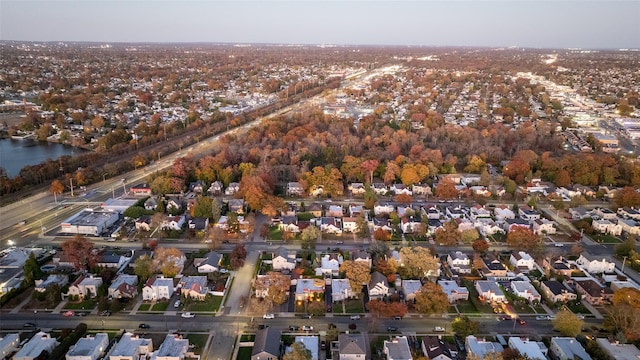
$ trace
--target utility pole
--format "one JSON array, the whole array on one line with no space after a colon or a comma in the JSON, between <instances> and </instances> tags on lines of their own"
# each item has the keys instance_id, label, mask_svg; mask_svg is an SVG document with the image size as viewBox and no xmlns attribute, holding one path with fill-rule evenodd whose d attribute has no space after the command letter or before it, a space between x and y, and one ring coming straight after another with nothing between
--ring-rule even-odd
<instances>
[{"instance_id":1,"label":"utility pole","mask_svg":"<svg viewBox=\"0 0 640 360\"><path fill-rule=\"evenodd\" d=\"M628 256L624 256L623 259L622 267L621 268L621 272L625 273L624 272L624 269L627 257Z\"/></svg>"},{"instance_id":2,"label":"utility pole","mask_svg":"<svg viewBox=\"0 0 640 360\"><path fill-rule=\"evenodd\" d=\"M70 180L70 184L71 194L72 198L74 196L73 189L73 179L71 176Z\"/></svg>"}]
</instances>

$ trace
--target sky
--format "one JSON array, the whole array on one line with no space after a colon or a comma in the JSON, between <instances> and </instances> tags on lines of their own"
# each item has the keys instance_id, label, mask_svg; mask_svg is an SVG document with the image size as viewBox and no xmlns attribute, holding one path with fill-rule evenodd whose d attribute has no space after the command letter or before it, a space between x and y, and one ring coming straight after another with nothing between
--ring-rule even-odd
<instances>
[{"instance_id":1,"label":"sky","mask_svg":"<svg viewBox=\"0 0 640 360\"><path fill-rule=\"evenodd\" d=\"M640 48L640 0L625 1L617 0L512 0L490 1L417 0L413 1L385 0L350 1L332 0L310 0L216 1L172 0L106 1L88 0L60 1L0 0L0 40L39 41L133 42L194 42L362 45L458 46L603 49Z\"/></svg>"}]
</instances>

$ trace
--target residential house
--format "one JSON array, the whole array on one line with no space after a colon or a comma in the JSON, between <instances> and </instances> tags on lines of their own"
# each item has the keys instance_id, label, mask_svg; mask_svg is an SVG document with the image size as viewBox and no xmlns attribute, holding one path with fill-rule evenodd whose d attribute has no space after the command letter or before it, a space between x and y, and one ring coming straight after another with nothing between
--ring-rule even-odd
<instances>
[{"instance_id":1,"label":"residential house","mask_svg":"<svg viewBox=\"0 0 640 360\"><path fill-rule=\"evenodd\" d=\"M515 219L515 213L508 207L504 205L500 205L494 208L494 215L497 221L505 221L508 219Z\"/></svg>"},{"instance_id":2,"label":"residential house","mask_svg":"<svg viewBox=\"0 0 640 360\"><path fill-rule=\"evenodd\" d=\"M412 217L404 217L401 219L400 226L403 233L407 234L416 233L420 231L420 229L424 227L424 224L422 223L420 218L418 217L410 216Z\"/></svg>"},{"instance_id":3,"label":"residential house","mask_svg":"<svg viewBox=\"0 0 640 360\"><path fill-rule=\"evenodd\" d=\"M296 290L295 295L296 301L304 301L321 296L325 291L325 281L322 279L298 279L296 283Z\"/></svg>"},{"instance_id":4,"label":"residential house","mask_svg":"<svg viewBox=\"0 0 640 360\"><path fill-rule=\"evenodd\" d=\"M510 256L509 262L513 267L521 272L527 272L532 271L535 267L535 260L527 253L523 251L513 251Z\"/></svg>"},{"instance_id":5,"label":"residential house","mask_svg":"<svg viewBox=\"0 0 640 360\"><path fill-rule=\"evenodd\" d=\"M358 228L357 219L356 217L345 217L342 219L342 223L343 231L347 233L354 233L358 232Z\"/></svg>"},{"instance_id":6,"label":"residential house","mask_svg":"<svg viewBox=\"0 0 640 360\"><path fill-rule=\"evenodd\" d=\"M351 253L351 257L352 261L359 262L363 262L367 264L370 269L372 265L372 260L371 255L368 251L364 250L357 250Z\"/></svg>"},{"instance_id":7,"label":"residential house","mask_svg":"<svg viewBox=\"0 0 640 360\"><path fill-rule=\"evenodd\" d=\"M50 336L50 334L42 332L38 332L13 356L12 360L33 360L37 358L44 352L51 354L55 348L59 345L58 341Z\"/></svg>"},{"instance_id":8,"label":"residential house","mask_svg":"<svg viewBox=\"0 0 640 360\"><path fill-rule=\"evenodd\" d=\"M559 360L572 360L576 359L587 360L591 360L591 358L582 345L573 337L552 337L550 343L549 349L554 359Z\"/></svg>"},{"instance_id":9,"label":"residential house","mask_svg":"<svg viewBox=\"0 0 640 360\"><path fill-rule=\"evenodd\" d=\"M137 297L137 291L138 277L135 275L119 274L112 282L108 289L108 297L115 299L126 298L131 299Z\"/></svg>"},{"instance_id":10,"label":"residential house","mask_svg":"<svg viewBox=\"0 0 640 360\"><path fill-rule=\"evenodd\" d=\"M503 352L504 348L500 343L487 341L483 338L477 338L472 335L468 335L465 340L465 347L467 351L467 357L474 356L481 359L490 353L494 353L499 354Z\"/></svg>"},{"instance_id":11,"label":"residential house","mask_svg":"<svg viewBox=\"0 0 640 360\"><path fill-rule=\"evenodd\" d=\"M98 333L94 336L87 336L78 340L65 355L65 360L97 360L106 350L109 343L109 338L107 333Z\"/></svg>"},{"instance_id":12,"label":"residential house","mask_svg":"<svg viewBox=\"0 0 640 360\"><path fill-rule=\"evenodd\" d=\"M511 281L510 286L511 284L512 293L517 296L525 299L532 303L538 301L536 302L541 302L541 296L532 284L528 281Z\"/></svg>"},{"instance_id":13,"label":"residential house","mask_svg":"<svg viewBox=\"0 0 640 360\"><path fill-rule=\"evenodd\" d=\"M610 303L613 298L613 291L608 287L602 286L592 279L575 281L576 291L582 295L582 300L587 302L592 305L601 305L605 303Z\"/></svg>"},{"instance_id":14,"label":"residential house","mask_svg":"<svg viewBox=\"0 0 640 360\"><path fill-rule=\"evenodd\" d=\"M338 235L342 234L342 223L341 218L331 217L321 217L320 220L320 230L325 233L330 234L334 234Z\"/></svg>"},{"instance_id":15,"label":"residential house","mask_svg":"<svg viewBox=\"0 0 640 360\"><path fill-rule=\"evenodd\" d=\"M530 229L531 227L530 223L527 221L523 219L518 218L516 219L506 219L504 223L504 227L507 232L511 232L514 228L519 227L526 229Z\"/></svg>"},{"instance_id":16,"label":"residential house","mask_svg":"<svg viewBox=\"0 0 640 360\"><path fill-rule=\"evenodd\" d=\"M98 267L103 268L118 269L122 267L126 263L129 261L129 258L119 254L111 252L107 252L100 255L100 256L96 265Z\"/></svg>"},{"instance_id":17,"label":"residential house","mask_svg":"<svg viewBox=\"0 0 640 360\"><path fill-rule=\"evenodd\" d=\"M266 275L262 275L258 274L253 284L255 291L255 296L258 298L266 298L269 294L269 288L273 285L279 287L277 288L283 287L290 288L292 282L290 276L283 276L273 277ZM286 293L287 298L290 294L290 291L288 289ZM276 281L272 284L271 282L272 280Z\"/></svg>"},{"instance_id":18,"label":"residential house","mask_svg":"<svg viewBox=\"0 0 640 360\"><path fill-rule=\"evenodd\" d=\"M225 195L227 195L229 196L234 194L239 191L239 183L237 182L231 182L225 191Z\"/></svg>"},{"instance_id":19,"label":"residential house","mask_svg":"<svg viewBox=\"0 0 640 360\"><path fill-rule=\"evenodd\" d=\"M601 260L587 258L584 254L581 254L575 262L577 266L581 269L586 271L590 273L613 273L615 269L615 263L609 261L604 258Z\"/></svg>"},{"instance_id":20,"label":"residential house","mask_svg":"<svg viewBox=\"0 0 640 360\"><path fill-rule=\"evenodd\" d=\"M636 359L640 359L640 350L633 344L627 344L621 343L617 340L605 338L597 338L596 342L599 348L611 359L619 360Z\"/></svg>"},{"instance_id":21,"label":"residential house","mask_svg":"<svg viewBox=\"0 0 640 360\"><path fill-rule=\"evenodd\" d=\"M330 254L325 254L321 256L320 261L320 267L316 269L316 274L318 275L322 274L333 275L337 276L339 272L339 268L343 261L344 261L343 256L339 253L328 253Z\"/></svg>"},{"instance_id":22,"label":"residential house","mask_svg":"<svg viewBox=\"0 0 640 360\"><path fill-rule=\"evenodd\" d=\"M369 345L365 333L340 333L338 336L337 346L332 345L332 348L338 347L339 356L337 360L370 360Z\"/></svg>"},{"instance_id":23,"label":"residential house","mask_svg":"<svg viewBox=\"0 0 640 360\"><path fill-rule=\"evenodd\" d=\"M389 340L383 340L383 352L386 356L386 360L413 360L412 354L409 345L408 340L406 336L396 336Z\"/></svg>"},{"instance_id":24,"label":"residential house","mask_svg":"<svg viewBox=\"0 0 640 360\"><path fill-rule=\"evenodd\" d=\"M597 208L592 211L593 215L598 217L601 219L603 219L611 221L616 221L617 219L617 214L611 210L607 208Z\"/></svg>"},{"instance_id":25,"label":"residential house","mask_svg":"<svg viewBox=\"0 0 640 360\"><path fill-rule=\"evenodd\" d=\"M326 216L329 217L335 217L339 218L343 217L344 213L343 212L343 207L340 205L329 205L326 212Z\"/></svg>"},{"instance_id":26,"label":"residential house","mask_svg":"<svg viewBox=\"0 0 640 360\"><path fill-rule=\"evenodd\" d=\"M468 256L460 251L453 251L448 254L447 258L447 262L452 272L460 274L469 274L471 271L471 262Z\"/></svg>"},{"instance_id":27,"label":"residential house","mask_svg":"<svg viewBox=\"0 0 640 360\"><path fill-rule=\"evenodd\" d=\"M300 336L299 335L294 337L294 343L302 343L305 349L309 350L311 357L309 360L319 360L319 336L308 335ZM292 347L287 347L287 352L292 351Z\"/></svg>"},{"instance_id":28,"label":"residential house","mask_svg":"<svg viewBox=\"0 0 640 360\"><path fill-rule=\"evenodd\" d=\"M596 191L593 189L583 185L577 184L573 186L573 187L575 191L579 192L579 193L587 198L592 198L596 196Z\"/></svg>"},{"instance_id":29,"label":"residential house","mask_svg":"<svg viewBox=\"0 0 640 360\"><path fill-rule=\"evenodd\" d=\"M214 251L210 251L212 252L207 253L202 261L198 263L197 267L198 273L210 273L219 271L222 261L222 254Z\"/></svg>"},{"instance_id":30,"label":"residential house","mask_svg":"<svg viewBox=\"0 0 640 360\"><path fill-rule=\"evenodd\" d=\"M189 191L198 194L202 194L204 191L205 184L204 183L202 180L198 180L194 182L190 182L189 187Z\"/></svg>"},{"instance_id":31,"label":"residential house","mask_svg":"<svg viewBox=\"0 0 640 360\"><path fill-rule=\"evenodd\" d=\"M228 207L229 211L237 214L241 215L245 213L245 203L243 199L231 199L229 200L228 201Z\"/></svg>"},{"instance_id":32,"label":"residential house","mask_svg":"<svg viewBox=\"0 0 640 360\"><path fill-rule=\"evenodd\" d=\"M430 185L429 184L425 184L419 183L421 184L413 184L411 189L413 194L416 195L428 195L426 196L432 195L432 189Z\"/></svg>"},{"instance_id":33,"label":"residential house","mask_svg":"<svg viewBox=\"0 0 640 360\"><path fill-rule=\"evenodd\" d=\"M135 220L135 227L137 231L143 231L147 232L151 230L151 223L152 221L150 216L148 215L144 215Z\"/></svg>"},{"instance_id":34,"label":"residential house","mask_svg":"<svg viewBox=\"0 0 640 360\"><path fill-rule=\"evenodd\" d=\"M478 292L480 300L487 303L490 302L502 302L504 303L507 299L497 282L488 280L476 280L475 283L475 287Z\"/></svg>"},{"instance_id":35,"label":"residential house","mask_svg":"<svg viewBox=\"0 0 640 360\"><path fill-rule=\"evenodd\" d=\"M214 181L210 186L207 191L209 195L214 196L222 195L223 185L220 181Z\"/></svg>"},{"instance_id":36,"label":"residential house","mask_svg":"<svg viewBox=\"0 0 640 360\"><path fill-rule=\"evenodd\" d=\"M422 336L421 347L422 351L426 358L432 360L450 360L457 359L457 354L454 350L452 354L451 346L447 343L443 341L440 337L436 336Z\"/></svg>"},{"instance_id":37,"label":"residential house","mask_svg":"<svg viewBox=\"0 0 640 360\"><path fill-rule=\"evenodd\" d=\"M297 196L301 196L304 194L304 190L302 186L299 182L288 182L286 188L286 192L287 196L295 197Z\"/></svg>"},{"instance_id":38,"label":"residential house","mask_svg":"<svg viewBox=\"0 0 640 360\"><path fill-rule=\"evenodd\" d=\"M186 217L183 215L178 215L176 216L170 216L165 219L160 226L161 229L166 230L170 230L181 231L186 221Z\"/></svg>"},{"instance_id":39,"label":"residential house","mask_svg":"<svg viewBox=\"0 0 640 360\"><path fill-rule=\"evenodd\" d=\"M445 210L445 214L448 219L458 219L465 218L467 214L466 213L464 209L458 206L459 207L447 207Z\"/></svg>"},{"instance_id":40,"label":"residential house","mask_svg":"<svg viewBox=\"0 0 640 360\"><path fill-rule=\"evenodd\" d=\"M274 251L272 261L272 268L277 271L288 270L290 271L294 269L296 265L296 258L295 253L290 253L288 249L282 246L280 246Z\"/></svg>"},{"instance_id":41,"label":"residential house","mask_svg":"<svg viewBox=\"0 0 640 360\"><path fill-rule=\"evenodd\" d=\"M509 347L514 350L516 350L519 354L527 357L527 359L536 360L547 360L546 353L548 352L546 348L541 342L532 341L528 339L523 339L517 336L511 336L508 341Z\"/></svg>"},{"instance_id":42,"label":"residential house","mask_svg":"<svg viewBox=\"0 0 640 360\"><path fill-rule=\"evenodd\" d=\"M150 196L152 195L152 191L148 183L141 183L143 184L138 184L133 186L129 189L129 193L134 196L138 196L142 197L146 196Z\"/></svg>"},{"instance_id":43,"label":"residential house","mask_svg":"<svg viewBox=\"0 0 640 360\"><path fill-rule=\"evenodd\" d=\"M438 280L438 284L440 285L447 296L450 304L460 300L464 301L469 299L469 290L465 287L459 285L456 281L450 280Z\"/></svg>"},{"instance_id":44,"label":"residential house","mask_svg":"<svg viewBox=\"0 0 640 360\"><path fill-rule=\"evenodd\" d=\"M56 284L61 288L65 286L68 283L69 279L68 275L64 274L50 274L43 280L35 280L35 292L45 292L48 287L54 284Z\"/></svg>"},{"instance_id":45,"label":"residential house","mask_svg":"<svg viewBox=\"0 0 640 360\"><path fill-rule=\"evenodd\" d=\"M640 221L640 210L634 208L625 207L621 208L618 208L617 211L618 216L627 219L632 219L638 221Z\"/></svg>"},{"instance_id":46,"label":"residential house","mask_svg":"<svg viewBox=\"0 0 640 360\"><path fill-rule=\"evenodd\" d=\"M570 208L568 211L570 215L571 215L573 220L579 220L591 217L591 212L583 207L577 207L573 208Z\"/></svg>"},{"instance_id":47,"label":"residential house","mask_svg":"<svg viewBox=\"0 0 640 360\"><path fill-rule=\"evenodd\" d=\"M365 212L364 206L360 205L353 204L349 204L348 209L348 213L350 217L352 217L356 218Z\"/></svg>"},{"instance_id":48,"label":"residential house","mask_svg":"<svg viewBox=\"0 0 640 360\"><path fill-rule=\"evenodd\" d=\"M481 178L479 174L461 174L460 179L460 183L468 187L471 186L476 185L480 182Z\"/></svg>"},{"instance_id":49,"label":"residential house","mask_svg":"<svg viewBox=\"0 0 640 360\"><path fill-rule=\"evenodd\" d=\"M469 215L470 219L475 221L482 218L489 219L491 218L491 214L489 210L485 209L483 206L479 205L475 205L469 209Z\"/></svg>"},{"instance_id":50,"label":"residential house","mask_svg":"<svg viewBox=\"0 0 640 360\"><path fill-rule=\"evenodd\" d=\"M406 301L413 301L418 293L421 292L422 286L422 284L420 280L416 280L404 279L402 281L402 291L404 292Z\"/></svg>"},{"instance_id":51,"label":"residential house","mask_svg":"<svg viewBox=\"0 0 640 360\"><path fill-rule=\"evenodd\" d=\"M168 212L178 213L182 208L182 197L180 196L175 196L167 195L166 198L166 207L165 207Z\"/></svg>"},{"instance_id":52,"label":"residential house","mask_svg":"<svg viewBox=\"0 0 640 360\"><path fill-rule=\"evenodd\" d=\"M197 217L195 218L189 219L187 226L190 229L198 231L203 231L207 229L209 224L209 219L207 218L201 217Z\"/></svg>"},{"instance_id":53,"label":"residential house","mask_svg":"<svg viewBox=\"0 0 640 360\"><path fill-rule=\"evenodd\" d=\"M475 221L474 225L479 234L486 237L490 235L494 235L498 233L505 234L505 229L501 227L495 222L491 219L481 218Z\"/></svg>"},{"instance_id":54,"label":"residential house","mask_svg":"<svg viewBox=\"0 0 640 360\"><path fill-rule=\"evenodd\" d=\"M501 263L499 259L495 258L488 257L483 259L483 264L482 273L484 277L507 278L507 270L505 266Z\"/></svg>"},{"instance_id":55,"label":"residential house","mask_svg":"<svg viewBox=\"0 0 640 360\"><path fill-rule=\"evenodd\" d=\"M374 191L376 195L386 195L389 190L387 186L383 183L375 182L371 184L372 191L373 190Z\"/></svg>"},{"instance_id":56,"label":"residential house","mask_svg":"<svg viewBox=\"0 0 640 360\"><path fill-rule=\"evenodd\" d=\"M461 233L470 230L474 230L475 228L475 224L472 220L465 218L460 218L454 220L457 224L457 229L459 233Z\"/></svg>"},{"instance_id":57,"label":"residential house","mask_svg":"<svg viewBox=\"0 0 640 360\"><path fill-rule=\"evenodd\" d=\"M401 194L405 195L412 196L413 194L410 188L405 185L401 183L396 183L391 186L391 192L395 195L399 195Z\"/></svg>"},{"instance_id":58,"label":"residential house","mask_svg":"<svg viewBox=\"0 0 640 360\"><path fill-rule=\"evenodd\" d=\"M374 205L374 215L376 216L383 215L387 215L392 213L395 211L395 207L391 204L383 204L379 203L379 204Z\"/></svg>"},{"instance_id":59,"label":"residential house","mask_svg":"<svg viewBox=\"0 0 640 360\"><path fill-rule=\"evenodd\" d=\"M427 212L427 217L429 220L434 219L432 220L437 220L441 219L442 215L442 214L438 207L434 205L428 208L426 212Z\"/></svg>"},{"instance_id":60,"label":"residential house","mask_svg":"<svg viewBox=\"0 0 640 360\"><path fill-rule=\"evenodd\" d=\"M533 222L532 225L532 229L535 234L542 235L546 235L555 234L557 231L555 226L555 222L542 218L543 219L538 219Z\"/></svg>"},{"instance_id":61,"label":"residential house","mask_svg":"<svg viewBox=\"0 0 640 360\"><path fill-rule=\"evenodd\" d=\"M630 219L618 219L618 223L621 227L622 231L629 234L640 235L640 222Z\"/></svg>"},{"instance_id":62,"label":"residential house","mask_svg":"<svg viewBox=\"0 0 640 360\"><path fill-rule=\"evenodd\" d=\"M366 190L365 187L366 186L362 183L350 183L348 186L348 190L350 191L353 196L360 195L364 194Z\"/></svg>"},{"instance_id":63,"label":"residential house","mask_svg":"<svg viewBox=\"0 0 640 360\"><path fill-rule=\"evenodd\" d=\"M391 232L393 229L389 220L390 219L384 218L380 218L374 217L373 220L373 225L374 231L380 229L387 232Z\"/></svg>"},{"instance_id":64,"label":"residential house","mask_svg":"<svg viewBox=\"0 0 640 360\"><path fill-rule=\"evenodd\" d=\"M566 277L570 277L575 267L570 263L563 257L559 257L550 259L546 258L543 261L543 266L545 270L554 273L562 275Z\"/></svg>"},{"instance_id":65,"label":"residential house","mask_svg":"<svg viewBox=\"0 0 640 360\"><path fill-rule=\"evenodd\" d=\"M321 204L317 203L312 203L308 205L307 205L305 210L312 215L317 218L322 217L322 215L323 209Z\"/></svg>"},{"instance_id":66,"label":"residential house","mask_svg":"<svg viewBox=\"0 0 640 360\"><path fill-rule=\"evenodd\" d=\"M372 299L380 299L389 294L389 284L387 280L386 276L377 271L376 271L371 274L371 280L368 287L369 291L369 297Z\"/></svg>"},{"instance_id":67,"label":"residential house","mask_svg":"<svg viewBox=\"0 0 640 360\"><path fill-rule=\"evenodd\" d=\"M88 277L81 275L69 288L67 294L65 294L65 297L75 297L79 299L92 298L97 296L98 289L102 284L102 278L91 275Z\"/></svg>"},{"instance_id":68,"label":"residential house","mask_svg":"<svg viewBox=\"0 0 640 360\"><path fill-rule=\"evenodd\" d=\"M142 338L129 332L124 333L119 340L113 347L109 354L108 360L133 360L146 359L153 351L153 343L152 339L148 339Z\"/></svg>"},{"instance_id":69,"label":"residential house","mask_svg":"<svg viewBox=\"0 0 640 360\"><path fill-rule=\"evenodd\" d=\"M355 296L356 295L351 288L350 281L347 279L331 279L332 291L332 301L335 302L342 301Z\"/></svg>"},{"instance_id":70,"label":"residential house","mask_svg":"<svg viewBox=\"0 0 640 360\"><path fill-rule=\"evenodd\" d=\"M594 219L592 222L592 228L596 231L601 233L608 234L614 236L620 236L622 233L622 225L617 223L612 223L611 221L604 219Z\"/></svg>"},{"instance_id":71,"label":"residential house","mask_svg":"<svg viewBox=\"0 0 640 360\"><path fill-rule=\"evenodd\" d=\"M157 198L155 197L150 197L144 202L144 206L145 210L149 211L153 211L157 208L158 202Z\"/></svg>"},{"instance_id":72,"label":"residential house","mask_svg":"<svg viewBox=\"0 0 640 360\"><path fill-rule=\"evenodd\" d=\"M0 340L0 359L8 359L10 354L14 353L18 348L20 344L20 334L16 333L6 333Z\"/></svg>"},{"instance_id":73,"label":"residential house","mask_svg":"<svg viewBox=\"0 0 640 360\"><path fill-rule=\"evenodd\" d=\"M191 358L195 356L192 352L189 351L189 340L183 338L179 335L175 334L167 334L164 340L157 351L154 352L151 357L151 360L182 360L186 358Z\"/></svg>"},{"instance_id":74,"label":"residential house","mask_svg":"<svg viewBox=\"0 0 640 360\"><path fill-rule=\"evenodd\" d=\"M142 290L142 294L143 300L148 301L156 301L167 300L171 297L174 292L174 284L173 279L169 278L165 278L161 275L149 278L146 283Z\"/></svg>"},{"instance_id":75,"label":"residential house","mask_svg":"<svg viewBox=\"0 0 640 360\"><path fill-rule=\"evenodd\" d=\"M204 301L207 294L209 290L207 276L185 276L180 279L180 292L182 296L201 301Z\"/></svg>"}]
</instances>

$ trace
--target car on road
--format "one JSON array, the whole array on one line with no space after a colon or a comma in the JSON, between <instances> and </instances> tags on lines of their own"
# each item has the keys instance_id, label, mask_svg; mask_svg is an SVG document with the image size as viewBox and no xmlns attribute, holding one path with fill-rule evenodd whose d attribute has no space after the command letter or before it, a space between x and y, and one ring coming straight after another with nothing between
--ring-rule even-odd
<instances>
[{"instance_id":1,"label":"car on road","mask_svg":"<svg viewBox=\"0 0 640 360\"><path fill-rule=\"evenodd\" d=\"M84 317L88 315L88 313L86 312L80 312L76 313L76 316L80 317Z\"/></svg>"},{"instance_id":2,"label":"car on road","mask_svg":"<svg viewBox=\"0 0 640 360\"><path fill-rule=\"evenodd\" d=\"M305 325L306 326L302 326L302 330L305 331L313 331L313 326L309 326Z\"/></svg>"},{"instance_id":3,"label":"car on road","mask_svg":"<svg viewBox=\"0 0 640 360\"><path fill-rule=\"evenodd\" d=\"M350 320L358 320L360 319L360 315L351 315L350 318Z\"/></svg>"},{"instance_id":4,"label":"car on road","mask_svg":"<svg viewBox=\"0 0 640 360\"><path fill-rule=\"evenodd\" d=\"M562 243L555 243L554 246L557 247L564 247L564 244Z\"/></svg>"},{"instance_id":5,"label":"car on road","mask_svg":"<svg viewBox=\"0 0 640 360\"><path fill-rule=\"evenodd\" d=\"M326 341L324 340L322 341L321 341L320 345L320 349L322 350L326 350Z\"/></svg>"},{"instance_id":6,"label":"car on road","mask_svg":"<svg viewBox=\"0 0 640 360\"><path fill-rule=\"evenodd\" d=\"M105 310L101 312L100 311L100 316L110 316L112 312L109 310Z\"/></svg>"},{"instance_id":7,"label":"car on road","mask_svg":"<svg viewBox=\"0 0 640 360\"><path fill-rule=\"evenodd\" d=\"M512 317L508 315L505 315L501 317L501 320L504 321L512 320Z\"/></svg>"},{"instance_id":8,"label":"car on road","mask_svg":"<svg viewBox=\"0 0 640 360\"><path fill-rule=\"evenodd\" d=\"M433 331L436 332L445 332L445 328L443 327L435 326L437 327L434 327Z\"/></svg>"},{"instance_id":9,"label":"car on road","mask_svg":"<svg viewBox=\"0 0 640 360\"><path fill-rule=\"evenodd\" d=\"M141 323L140 325L139 323L139 328L142 329L149 329L150 327L150 325L145 323Z\"/></svg>"},{"instance_id":10,"label":"car on road","mask_svg":"<svg viewBox=\"0 0 640 360\"><path fill-rule=\"evenodd\" d=\"M550 320L550 318L548 316L544 315L538 315L537 317L536 315L536 320L541 321Z\"/></svg>"},{"instance_id":11,"label":"car on road","mask_svg":"<svg viewBox=\"0 0 640 360\"><path fill-rule=\"evenodd\" d=\"M64 316L67 317L71 317L75 315L74 311L68 310L70 311L67 311L61 314Z\"/></svg>"},{"instance_id":12,"label":"car on road","mask_svg":"<svg viewBox=\"0 0 640 360\"><path fill-rule=\"evenodd\" d=\"M289 330L292 331L299 331L300 329L300 327L298 326L289 326Z\"/></svg>"},{"instance_id":13,"label":"car on road","mask_svg":"<svg viewBox=\"0 0 640 360\"><path fill-rule=\"evenodd\" d=\"M305 319L311 319L312 315L310 314L304 314L300 316L302 317L300 318Z\"/></svg>"},{"instance_id":14,"label":"car on road","mask_svg":"<svg viewBox=\"0 0 640 360\"><path fill-rule=\"evenodd\" d=\"M388 332L395 332L399 330L399 328L395 326L388 326L387 329Z\"/></svg>"},{"instance_id":15,"label":"car on road","mask_svg":"<svg viewBox=\"0 0 640 360\"><path fill-rule=\"evenodd\" d=\"M263 315L263 319L274 319L275 317L276 316L272 313L267 313Z\"/></svg>"},{"instance_id":16,"label":"car on road","mask_svg":"<svg viewBox=\"0 0 640 360\"><path fill-rule=\"evenodd\" d=\"M527 324L526 323L526 321L522 319L519 319L517 320L518 324L523 325Z\"/></svg>"},{"instance_id":17,"label":"car on road","mask_svg":"<svg viewBox=\"0 0 640 360\"><path fill-rule=\"evenodd\" d=\"M23 327L34 327L36 326L35 323L27 322L23 324Z\"/></svg>"},{"instance_id":18,"label":"car on road","mask_svg":"<svg viewBox=\"0 0 640 360\"><path fill-rule=\"evenodd\" d=\"M195 317L195 314L190 312L186 312L182 313L181 317L184 318L191 318Z\"/></svg>"},{"instance_id":19,"label":"car on road","mask_svg":"<svg viewBox=\"0 0 640 360\"><path fill-rule=\"evenodd\" d=\"M402 316L396 316L395 315L394 320L401 320L402 318Z\"/></svg>"}]
</instances>

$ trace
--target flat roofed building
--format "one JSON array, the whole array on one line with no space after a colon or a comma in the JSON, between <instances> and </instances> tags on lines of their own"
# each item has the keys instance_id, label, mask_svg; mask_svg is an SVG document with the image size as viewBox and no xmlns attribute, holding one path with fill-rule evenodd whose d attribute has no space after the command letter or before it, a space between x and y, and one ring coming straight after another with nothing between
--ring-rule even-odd
<instances>
[{"instance_id":1,"label":"flat roofed building","mask_svg":"<svg viewBox=\"0 0 640 360\"><path fill-rule=\"evenodd\" d=\"M389 340L384 340L383 347L383 351L386 355L386 360L413 360L412 354L409 345L408 340L406 336L397 336Z\"/></svg>"},{"instance_id":2,"label":"flat roofed building","mask_svg":"<svg viewBox=\"0 0 640 360\"><path fill-rule=\"evenodd\" d=\"M528 359L535 360L548 360L544 353L548 352L545 346L543 350L541 343L527 339L523 339L517 336L513 336L509 338L508 343L510 348L518 351L518 353L522 355L526 355Z\"/></svg>"},{"instance_id":3,"label":"flat roofed building","mask_svg":"<svg viewBox=\"0 0 640 360\"><path fill-rule=\"evenodd\" d=\"M20 338L19 334L15 333L10 333L4 335L0 340L0 359L8 358L9 355L17 349L20 342Z\"/></svg>"},{"instance_id":4,"label":"flat roofed building","mask_svg":"<svg viewBox=\"0 0 640 360\"><path fill-rule=\"evenodd\" d=\"M640 359L640 350L635 346L631 344L621 344L617 341L612 342L605 338L597 338L596 341L598 345L611 359L618 360L623 360Z\"/></svg>"},{"instance_id":5,"label":"flat roofed building","mask_svg":"<svg viewBox=\"0 0 640 360\"><path fill-rule=\"evenodd\" d=\"M482 358L488 354L493 353L502 353L503 347L500 343L496 342L489 342L482 338L479 339L472 335L468 335L465 341L466 348L469 355L474 355L480 358Z\"/></svg>"},{"instance_id":6,"label":"flat roofed building","mask_svg":"<svg viewBox=\"0 0 640 360\"><path fill-rule=\"evenodd\" d=\"M132 333L125 333L117 344L113 348L109 355L108 360L138 360L142 356L153 353L153 343L151 339L140 338Z\"/></svg>"},{"instance_id":7,"label":"flat roofed building","mask_svg":"<svg viewBox=\"0 0 640 360\"><path fill-rule=\"evenodd\" d=\"M65 358L67 360L97 360L107 348L109 341L107 333L98 333L94 336L89 336L79 339L73 347L66 353Z\"/></svg>"},{"instance_id":8,"label":"flat roofed building","mask_svg":"<svg viewBox=\"0 0 640 360\"><path fill-rule=\"evenodd\" d=\"M104 211L94 211L85 209L69 218L61 223L61 233L76 234L98 236L104 232L118 221L120 215L116 212Z\"/></svg>"},{"instance_id":9,"label":"flat roofed building","mask_svg":"<svg viewBox=\"0 0 640 360\"><path fill-rule=\"evenodd\" d=\"M184 339L180 336L176 334L168 334L163 342L160 346L158 350L151 356L151 360L183 360L186 356L189 345L189 339Z\"/></svg>"},{"instance_id":10,"label":"flat roofed building","mask_svg":"<svg viewBox=\"0 0 640 360\"><path fill-rule=\"evenodd\" d=\"M43 332L40 332L35 335L14 355L13 360L32 360L38 357L44 351L51 353L58 344L57 340L53 338L48 334Z\"/></svg>"},{"instance_id":11,"label":"flat roofed building","mask_svg":"<svg viewBox=\"0 0 640 360\"><path fill-rule=\"evenodd\" d=\"M550 344L550 351L557 360L571 360L576 359L587 360L591 360L591 358L584 348L575 338L569 337L552 337Z\"/></svg>"}]
</instances>

